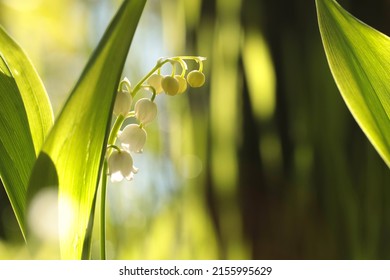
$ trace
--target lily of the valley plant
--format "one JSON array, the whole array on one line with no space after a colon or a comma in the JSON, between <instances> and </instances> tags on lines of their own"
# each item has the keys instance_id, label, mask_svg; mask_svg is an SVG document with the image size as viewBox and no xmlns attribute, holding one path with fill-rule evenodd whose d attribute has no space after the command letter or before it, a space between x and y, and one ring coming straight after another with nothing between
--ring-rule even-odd
<instances>
[{"instance_id":1,"label":"lily of the valley plant","mask_svg":"<svg viewBox=\"0 0 390 280\"><path fill-rule=\"evenodd\" d=\"M56 222L58 248L62 259L89 259L98 189L101 185L101 257L105 259L105 198L108 175L113 183L124 179L131 180L138 171L133 160L132 154L142 152L147 136L147 127L157 116L156 96L162 92L172 96L183 93L188 85L195 88L203 85L205 78L203 74L203 57L193 56L183 56L160 59L152 70L133 87L126 78L121 80L124 65L138 22L143 10L146 0L124 0L92 55L55 122L47 93L33 65L21 48L4 29L0 28L0 176L24 238L32 253L37 246L29 246L37 240L28 220L29 214L39 196L46 190L56 190L58 218ZM160 68L167 63L172 65L172 75L162 76ZM199 68L188 73L186 60L195 60L198 64ZM148 90L151 97L136 100L136 95L141 89ZM122 128L123 122L130 117L131 124ZM117 117L111 129L112 114ZM181 68L180 76L175 72Z\"/></svg>"},{"instance_id":2,"label":"lily of the valley plant","mask_svg":"<svg viewBox=\"0 0 390 280\"><path fill-rule=\"evenodd\" d=\"M124 179L131 180L138 171L134 164L131 153L142 153L147 137L147 133L145 127L149 124L156 118L158 110L155 101L157 95L164 92L166 95L173 96L183 94L186 90L188 85L194 88L201 87L205 81L205 77L202 71L205 58L196 56L177 56L158 60L155 67L132 89L130 81L126 78L121 81L119 85L113 111L116 119L109 136L106 154L106 159L103 166L103 178L101 204L101 245L101 258L106 259L105 244L105 209L107 174L111 177L111 182L118 182ZM144 89L150 92L151 98L142 98L137 101L134 106L134 110L131 109L135 98L140 89ZM195 60L199 65L199 69L191 71L187 74L187 65L185 60ZM169 62L172 66L171 75L162 76L160 67ZM121 131L120 129L127 118L134 118L137 122L125 126ZM180 75L175 75L176 67L181 67L182 70ZM120 145L116 145L117 139Z\"/></svg>"}]
</instances>

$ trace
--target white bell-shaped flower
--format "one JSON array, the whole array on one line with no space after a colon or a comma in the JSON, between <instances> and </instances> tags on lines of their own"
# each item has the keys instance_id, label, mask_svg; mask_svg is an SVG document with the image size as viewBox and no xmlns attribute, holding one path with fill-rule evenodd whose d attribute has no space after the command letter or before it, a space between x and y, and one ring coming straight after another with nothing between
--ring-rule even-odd
<instances>
[{"instance_id":1,"label":"white bell-shaped flower","mask_svg":"<svg viewBox=\"0 0 390 280\"><path fill-rule=\"evenodd\" d=\"M162 80L161 84L163 89L165 93L171 96L174 96L178 93L180 85L179 86L179 82L175 77L169 76L165 76Z\"/></svg>"},{"instance_id":2,"label":"white bell-shaped flower","mask_svg":"<svg viewBox=\"0 0 390 280\"><path fill-rule=\"evenodd\" d=\"M178 94L181 94L185 92L187 88L187 80L183 77L179 75L175 75L175 77L179 84L179 87Z\"/></svg>"},{"instance_id":3,"label":"white bell-shaped flower","mask_svg":"<svg viewBox=\"0 0 390 280\"><path fill-rule=\"evenodd\" d=\"M146 141L147 135L145 129L140 126L136 124L130 124L125 127L119 135L118 138L123 148L129 151L138 153L142 152L143 147Z\"/></svg>"},{"instance_id":4,"label":"white bell-shaped flower","mask_svg":"<svg viewBox=\"0 0 390 280\"><path fill-rule=\"evenodd\" d=\"M136 102L134 109L136 118L144 125L148 124L154 120L157 114L157 106L154 102L147 98L142 98Z\"/></svg>"},{"instance_id":5,"label":"white bell-shaped flower","mask_svg":"<svg viewBox=\"0 0 390 280\"><path fill-rule=\"evenodd\" d=\"M109 174L112 182L119 182L123 180L124 177L128 180L132 180L135 173L137 173L138 169L133 166L133 160L129 152L124 150L117 151L119 150L114 149L109 157L107 161L109 170Z\"/></svg>"},{"instance_id":6,"label":"white bell-shaped flower","mask_svg":"<svg viewBox=\"0 0 390 280\"><path fill-rule=\"evenodd\" d=\"M187 81L190 86L194 88L197 88L202 86L205 82L205 75L201 72L197 70L194 70L189 73L188 73L187 77Z\"/></svg>"},{"instance_id":7,"label":"white bell-shaped flower","mask_svg":"<svg viewBox=\"0 0 390 280\"><path fill-rule=\"evenodd\" d=\"M132 98L130 92L126 90L119 90L117 93L116 97L113 111L114 115L118 116L121 115L126 116L129 111L130 111L132 102Z\"/></svg>"},{"instance_id":8,"label":"white bell-shaped flower","mask_svg":"<svg viewBox=\"0 0 390 280\"><path fill-rule=\"evenodd\" d=\"M156 93L157 94L161 93L163 90L161 82L162 82L163 76L160 74L154 73L154 74L150 76L147 80L147 84L151 86L155 89Z\"/></svg>"}]
</instances>

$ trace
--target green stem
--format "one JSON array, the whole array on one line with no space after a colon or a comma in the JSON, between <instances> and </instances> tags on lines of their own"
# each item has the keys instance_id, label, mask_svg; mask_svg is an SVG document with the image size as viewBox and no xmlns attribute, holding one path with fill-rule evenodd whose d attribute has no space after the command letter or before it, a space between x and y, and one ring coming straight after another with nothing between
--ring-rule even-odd
<instances>
[{"instance_id":1,"label":"green stem","mask_svg":"<svg viewBox=\"0 0 390 280\"><path fill-rule=\"evenodd\" d=\"M117 137L117 135L125 119L126 118L122 115L119 115L116 120L112 128L109 136L107 145L114 145Z\"/></svg>"},{"instance_id":2,"label":"green stem","mask_svg":"<svg viewBox=\"0 0 390 280\"><path fill-rule=\"evenodd\" d=\"M101 189L101 202L100 209L101 213L100 220L100 251L101 259L104 260L106 259L106 198L107 180L108 166L107 161L105 158L103 165L103 169ZM119 115L116 120L110 133L108 140L108 146L113 146L116 140L118 132L124 121L126 117ZM106 158L109 156L109 152L106 153Z\"/></svg>"},{"instance_id":3,"label":"green stem","mask_svg":"<svg viewBox=\"0 0 390 280\"><path fill-rule=\"evenodd\" d=\"M100 236L101 234L100 243L100 250L101 260L106 260L106 217L105 213L106 203L106 193L107 179L107 175L108 167L107 160L104 160L103 167L102 181L101 190L101 206L100 227Z\"/></svg>"},{"instance_id":4,"label":"green stem","mask_svg":"<svg viewBox=\"0 0 390 280\"><path fill-rule=\"evenodd\" d=\"M125 77L120 83L118 88L118 92L120 90L122 90L123 84L126 88L126 90L130 92L131 90L131 85L129 80Z\"/></svg>"},{"instance_id":5,"label":"green stem","mask_svg":"<svg viewBox=\"0 0 390 280\"><path fill-rule=\"evenodd\" d=\"M143 88L152 92L152 96L150 100L153 101L154 101L155 98L157 94L155 88L152 86L146 85L142 85L141 88ZM134 114L130 116L135 116L135 114Z\"/></svg>"},{"instance_id":6,"label":"green stem","mask_svg":"<svg viewBox=\"0 0 390 280\"><path fill-rule=\"evenodd\" d=\"M111 144L107 146L107 150L110 149L115 149L119 152L121 152L121 150L118 146Z\"/></svg>"},{"instance_id":7,"label":"green stem","mask_svg":"<svg viewBox=\"0 0 390 280\"><path fill-rule=\"evenodd\" d=\"M202 60L198 60L199 66L199 70L197 71L202 72L203 70L203 64Z\"/></svg>"},{"instance_id":8,"label":"green stem","mask_svg":"<svg viewBox=\"0 0 390 280\"><path fill-rule=\"evenodd\" d=\"M174 77L175 76L176 68L176 63L171 61L172 70L171 75L171 77Z\"/></svg>"},{"instance_id":9,"label":"green stem","mask_svg":"<svg viewBox=\"0 0 390 280\"><path fill-rule=\"evenodd\" d=\"M137 93L140 89L141 89L143 84L154 72L162 67L165 63L169 62L169 59L165 59L158 61L156 65L140 80L134 88L134 89L131 94L133 98Z\"/></svg>"}]
</instances>

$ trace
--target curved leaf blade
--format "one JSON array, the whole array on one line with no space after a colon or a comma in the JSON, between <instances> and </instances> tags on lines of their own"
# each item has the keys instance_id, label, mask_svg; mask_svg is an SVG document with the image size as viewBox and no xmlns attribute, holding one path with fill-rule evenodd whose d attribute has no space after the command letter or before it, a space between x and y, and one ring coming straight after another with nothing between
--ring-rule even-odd
<instances>
[{"instance_id":1,"label":"curved leaf blade","mask_svg":"<svg viewBox=\"0 0 390 280\"><path fill-rule=\"evenodd\" d=\"M319 27L325 51L331 71L339 89L350 111L364 132L385 162L390 167L390 74L390 38L360 21L347 12L336 2L332 0L316 0Z\"/></svg>"},{"instance_id":2,"label":"curved leaf blade","mask_svg":"<svg viewBox=\"0 0 390 280\"><path fill-rule=\"evenodd\" d=\"M31 62L23 51L7 33L0 26L0 97L1 101L0 110L0 154L1 158L0 167L0 175L23 235L25 238L26 232L25 217L26 198L27 188L30 174L37 156L48 133L53 123L53 115L50 103L48 97L41 81Z\"/></svg>"},{"instance_id":3,"label":"curved leaf blade","mask_svg":"<svg viewBox=\"0 0 390 280\"><path fill-rule=\"evenodd\" d=\"M85 258L90 244L90 226L93 219L94 205L103 160L105 147L110 124L114 99L128 51L146 0L125 0L109 26L60 114L44 145L41 153L34 168L30 183L29 196L31 197L40 189L58 184L59 192L59 221L61 257L65 259L76 259Z\"/></svg>"}]
</instances>

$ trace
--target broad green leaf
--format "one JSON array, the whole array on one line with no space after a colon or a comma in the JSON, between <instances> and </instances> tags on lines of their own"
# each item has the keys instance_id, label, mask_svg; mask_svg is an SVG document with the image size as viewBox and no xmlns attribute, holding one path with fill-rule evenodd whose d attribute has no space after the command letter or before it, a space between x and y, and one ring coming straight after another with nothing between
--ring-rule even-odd
<instances>
[{"instance_id":1,"label":"broad green leaf","mask_svg":"<svg viewBox=\"0 0 390 280\"><path fill-rule=\"evenodd\" d=\"M388 166L390 166L390 73L390 41L388 37L360 21L344 10L339 4L332 0L316 0L319 26L327 58L333 75L339 89L349 109L360 126L371 142Z\"/></svg>"},{"instance_id":2,"label":"broad green leaf","mask_svg":"<svg viewBox=\"0 0 390 280\"><path fill-rule=\"evenodd\" d=\"M29 59L22 50L6 32L0 26L0 140L0 175L22 232L24 237L26 233L25 216L26 197L28 182L35 161L44 141L45 137L48 133L53 123L53 115L48 97L41 81Z\"/></svg>"},{"instance_id":3,"label":"broad green leaf","mask_svg":"<svg viewBox=\"0 0 390 280\"><path fill-rule=\"evenodd\" d=\"M95 198L104 156L104 152L110 125L114 99L128 51L146 0L125 0L112 21L88 63L59 116L45 143L34 168L30 183L29 197L44 187L58 186L59 194L59 217L60 247L61 257L65 259L74 259L87 258L90 244L91 225L93 221Z\"/></svg>"}]
</instances>

